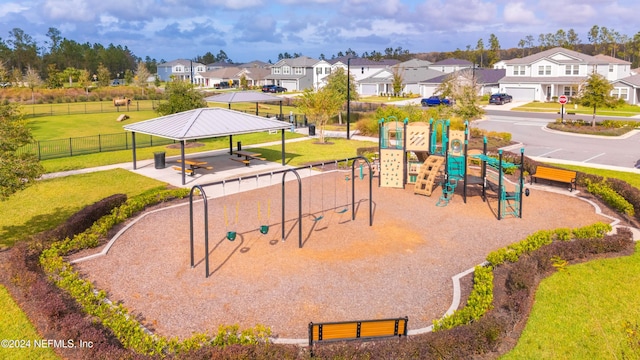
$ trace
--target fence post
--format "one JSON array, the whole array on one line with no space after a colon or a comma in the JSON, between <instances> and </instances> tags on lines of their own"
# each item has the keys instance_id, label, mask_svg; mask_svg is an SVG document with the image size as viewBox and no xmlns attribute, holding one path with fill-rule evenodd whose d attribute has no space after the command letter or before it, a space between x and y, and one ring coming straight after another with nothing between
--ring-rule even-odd
<instances>
[{"instance_id":1,"label":"fence post","mask_svg":"<svg viewBox=\"0 0 640 360\"><path fill-rule=\"evenodd\" d=\"M41 154L40 141L37 141L38 153L38 159L41 160L42 158L41 159Z\"/></svg>"},{"instance_id":2,"label":"fence post","mask_svg":"<svg viewBox=\"0 0 640 360\"><path fill-rule=\"evenodd\" d=\"M100 152L102 152L101 147L101 134L98 134L99 151Z\"/></svg>"},{"instance_id":3,"label":"fence post","mask_svg":"<svg viewBox=\"0 0 640 360\"><path fill-rule=\"evenodd\" d=\"M70 136L69 141L69 150L70 156L73 156L72 145L72 139Z\"/></svg>"}]
</instances>

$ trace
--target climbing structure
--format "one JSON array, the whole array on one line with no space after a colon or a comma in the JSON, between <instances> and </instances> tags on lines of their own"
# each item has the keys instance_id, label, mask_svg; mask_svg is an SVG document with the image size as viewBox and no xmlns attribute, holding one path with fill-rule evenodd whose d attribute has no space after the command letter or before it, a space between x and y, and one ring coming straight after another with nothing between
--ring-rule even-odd
<instances>
[{"instance_id":1,"label":"climbing structure","mask_svg":"<svg viewBox=\"0 0 640 360\"><path fill-rule=\"evenodd\" d=\"M431 195L433 190L435 181L440 172L445 159L444 157L436 155L430 155L421 166L415 182L414 193L429 196Z\"/></svg>"}]
</instances>

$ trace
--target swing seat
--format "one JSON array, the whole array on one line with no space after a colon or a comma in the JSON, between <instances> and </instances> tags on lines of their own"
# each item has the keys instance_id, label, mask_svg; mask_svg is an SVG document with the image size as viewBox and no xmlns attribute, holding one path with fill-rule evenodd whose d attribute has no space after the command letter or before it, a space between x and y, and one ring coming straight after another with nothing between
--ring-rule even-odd
<instances>
[{"instance_id":1,"label":"swing seat","mask_svg":"<svg viewBox=\"0 0 640 360\"><path fill-rule=\"evenodd\" d=\"M313 217L312 221L316 222L322 220L324 217L324 215L323 215L316 217L314 215L310 215Z\"/></svg>"},{"instance_id":2,"label":"swing seat","mask_svg":"<svg viewBox=\"0 0 640 360\"><path fill-rule=\"evenodd\" d=\"M230 241L234 241L236 239L237 233L234 231L231 231L227 232L226 238Z\"/></svg>"},{"instance_id":3,"label":"swing seat","mask_svg":"<svg viewBox=\"0 0 640 360\"><path fill-rule=\"evenodd\" d=\"M269 226L267 225L261 225L259 229L260 233L264 235L268 234L269 230Z\"/></svg>"},{"instance_id":4,"label":"swing seat","mask_svg":"<svg viewBox=\"0 0 640 360\"><path fill-rule=\"evenodd\" d=\"M343 209L336 211L336 213L341 214L342 214L348 211L348 208L343 208Z\"/></svg>"}]
</instances>

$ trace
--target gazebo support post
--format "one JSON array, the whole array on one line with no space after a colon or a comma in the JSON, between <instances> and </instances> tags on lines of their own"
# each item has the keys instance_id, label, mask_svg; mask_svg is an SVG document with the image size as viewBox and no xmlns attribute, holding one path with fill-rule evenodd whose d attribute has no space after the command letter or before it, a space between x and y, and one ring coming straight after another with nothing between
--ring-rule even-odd
<instances>
[{"instance_id":1,"label":"gazebo support post","mask_svg":"<svg viewBox=\"0 0 640 360\"><path fill-rule=\"evenodd\" d=\"M256 104L256 113L255 113L257 117L259 115L258 111L259 109L259 105L257 101Z\"/></svg>"},{"instance_id":2,"label":"gazebo support post","mask_svg":"<svg viewBox=\"0 0 640 360\"><path fill-rule=\"evenodd\" d=\"M135 138L136 133L134 132L132 132L132 147L133 165L133 169L136 170L137 168L136 157L136 136Z\"/></svg>"},{"instance_id":3,"label":"gazebo support post","mask_svg":"<svg viewBox=\"0 0 640 360\"><path fill-rule=\"evenodd\" d=\"M285 166L285 131L283 128L281 131L281 156L282 166Z\"/></svg>"},{"instance_id":4,"label":"gazebo support post","mask_svg":"<svg viewBox=\"0 0 640 360\"><path fill-rule=\"evenodd\" d=\"M185 158L185 140L183 140L180 142L181 146L181 165L182 185L185 185L186 183L186 178L185 165L186 167Z\"/></svg>"},{"instance_id":5,"label":"gazebo support post","mask_svg":"<svg viewBox=\"0 0 640 360\"><path fill-rule=\"evenodd\" d=\"M233 155L233 135L229 135L229 150L230 148L229 154L232 155Z\"/></svg>"},{"instance_id":6,"label":"gazebo support post","mask_svg":"<svg viewBox=\"0 0 640 360\"><path fill-rule=\"evenodd\" d=\"M282 99L280 102L280 115L279 120L283 120L282 105Z\"/></svg>"}]
</instances>

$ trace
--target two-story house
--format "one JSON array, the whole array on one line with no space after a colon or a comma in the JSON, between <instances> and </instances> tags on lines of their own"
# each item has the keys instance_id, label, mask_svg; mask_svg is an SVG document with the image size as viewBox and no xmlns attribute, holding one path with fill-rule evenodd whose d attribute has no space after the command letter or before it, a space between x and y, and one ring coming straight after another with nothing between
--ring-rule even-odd
<instances>
[{"instance_id":1,"label":"two-story house","mask_svg":"<svg viewBox=\"0 0 640 360\"><path fill-rule=\"evenodd\" d=\"M431 64L429 66L430 69L437 70L447 74L462 70L468 68L473 68L474 64L471 62L466 60L454 58L445 59Z\"/></svg>"},{"instance_id":2,"label":"two-story house","mask_svg":"<svg viewBox=\"0 0 640 360\"><path fill-rule=\"evenodd\" d=\"M394 59L384 59L380 61L372 60L365 58L354 57L350 59L346 56L329 60L333 72L340 68L349 73L355 82L358 94L363 95L374 95L385 92L392 92L382 84L387 83L391 72L386 72L390 67L399 63L399 61Z\"/></svg>"},{"instance_id":3,"label":"two-story house","mask_svg":"<svg viewBox=\"0 0 640 360\"><path fill-rule=\"evenodd\" d=\"M289 91L299 91L304 89L313 87L315 79L315 70L314 66L319 62L319 60L304 56L303 56L292 59L282 59L271 66L271 73L266 76L267 83L277 85L285 88Z\"/></svg>"},{"instance_id":4,"label":"two-story house","mask_svg":"<svg viewBox=\"0 0 640 360\"><path fill-rule=\"evenodd\" d=\"M510 94L514 100L529 101L551 101L560 95L573 96L578 93L579 86L592 73L598 73L612 82L631 75L630 68L631 63L603 55L591 56L567 49L558 47L525 57L502 61L496 64L493 68L505 68L506 76L500 80L500 91Z\"/></svg>"},{"instance_id":5,"label":"two-story house","mask_svg":"<svg viewBox=\"0 0 640 360\"><path fill-rule=\"evenodd\" d=\"M192 81L197 73L204 72L206 71L206 67L204 64L183 59L179 59L157 65L157 76L162 81L170 81L172 76L177 80L186 81Z\"/></svg>"}]
</instances>

